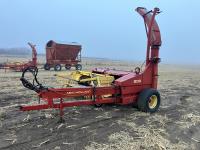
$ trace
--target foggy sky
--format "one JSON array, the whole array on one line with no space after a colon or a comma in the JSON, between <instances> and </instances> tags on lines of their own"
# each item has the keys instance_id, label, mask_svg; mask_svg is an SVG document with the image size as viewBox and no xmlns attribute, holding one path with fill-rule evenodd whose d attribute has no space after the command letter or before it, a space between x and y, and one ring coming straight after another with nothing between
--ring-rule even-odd
<instances>
[{"instance_id":1,"label":"foggy sky","mask_svg":"<svg viewBox=\"0 0 200 150\"><path fill-rule=\"evenodd\" d=\"M199 12L200 2L197 0L0 0L0 48L27 46L27 42L31 42L37 45L38 53L45 53L45 44L49 40L73 42L77 42L83 45L83 56L92 57L104 57L113 59L136 60L145 60L146 38L143 19L134 11L136 7L141 6L150 9L157 7L161 8L162 13L157 16L157 21L161 30L163 44L160 50L161 58L164 63L196 63L200 64L200 11Z\"/></svg>"}]
</instances>

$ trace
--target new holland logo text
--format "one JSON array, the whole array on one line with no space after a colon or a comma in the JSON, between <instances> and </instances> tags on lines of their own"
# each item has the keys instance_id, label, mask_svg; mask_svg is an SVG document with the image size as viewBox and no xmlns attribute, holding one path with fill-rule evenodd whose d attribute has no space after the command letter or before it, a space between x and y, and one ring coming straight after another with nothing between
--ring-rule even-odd
<instances>
[{"instance_id":1,"label":"new holland logo text","mask_svg":"<svg viewBox=\"0 0 200 150\"><path fill-rule=\"evenodd\" d=\"M85 94L89 94L90 92L90 90L86 91L70 91L65 93L68 95L72 95Z\"/></svg>"}]
</instances>

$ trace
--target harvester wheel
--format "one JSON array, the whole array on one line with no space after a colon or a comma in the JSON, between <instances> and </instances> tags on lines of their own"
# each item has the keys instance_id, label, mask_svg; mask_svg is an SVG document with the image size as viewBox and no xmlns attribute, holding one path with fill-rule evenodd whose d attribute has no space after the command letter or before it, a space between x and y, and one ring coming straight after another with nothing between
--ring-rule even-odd
<instances>
[{"instance_id":1,"label":"harvester wheel","mask_svg":"<svg viewBox=\"0 0 200 150\"><path fill-rule=\"evenodd\" d=\"M54 66L54 70L57 71L61 71L62 68L60 64L58 64Z\"/></svg>"},{"instance_id":2,"label":"harvester wheel","mask_svg":"<svg viewBox=\"0 0 200 150\"><path fill-rule=\"evenodd\" d=\"M71 65L70 64L66 64L65 67L66 70L70 70L71 69Z\"/></svg>"},{"instance_id":3,"label":"harvester wheel","mask_svg":"<svg viewBox=\"0 0 200 150\"><path fill-rule=\"evenodd\" d=\"M160 105L160 96L159 92L155 89L146 89L142 91L139 95L138 102L137 102L139 110L140 110L144 112L148 112L153 113L157 111Z\"/></svg>"},{"instance_id":4,"label":"harvester wheel","mask_svg":"<svg viewBox=\"0 0 200 150\"><path fill-rule=\"evenodd\" d=\"M94 104L95 107L98 108L102 107L103 104Z\"/></svg>"},{"instance_id":5,"label":"harvester wheel","mask_svg":"<svg viewBox=\"0 0 200 150\"><path fill-rule=\"evenodd\" d=\"M45 70L50 70L50 65L49 64L45 64L44 67Z\"/></svg>"},{"instance_id":6,"label":"harvester wheel","mask_svg":"<svg viewBox=\"0 0 200 150\"><path fill-rule=\"evenodd\" d=\"M80 64L78 64L74 67L76 67L76 70L82 70L82 65Z\"/></svg>"}]
</instances>

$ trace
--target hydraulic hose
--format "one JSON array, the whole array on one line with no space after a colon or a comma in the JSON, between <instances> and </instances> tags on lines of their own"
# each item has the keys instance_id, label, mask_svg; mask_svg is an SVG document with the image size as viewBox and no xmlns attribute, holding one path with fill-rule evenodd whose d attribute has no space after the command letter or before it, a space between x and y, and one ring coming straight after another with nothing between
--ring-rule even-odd
<instances>
[{"instance_id":1,"label":"hydraulic hose","mask_svg":"<svg viewBox=\"0 0 200 150\"><path fill-rule=\"evenodd\" d=\"M39 83L38 78L37 80L38 68L36 67L29 67L25 69L24 70L22 73L22 75L20 79L24 87L28 89L32 90L38 93L41 92L41 91L46 89L47 90L48 88L43 86L43 85ZM32 83L29 81L28 80L25 76L29 71L33 76L33 81Z\"/></svg>"}]
</instances>

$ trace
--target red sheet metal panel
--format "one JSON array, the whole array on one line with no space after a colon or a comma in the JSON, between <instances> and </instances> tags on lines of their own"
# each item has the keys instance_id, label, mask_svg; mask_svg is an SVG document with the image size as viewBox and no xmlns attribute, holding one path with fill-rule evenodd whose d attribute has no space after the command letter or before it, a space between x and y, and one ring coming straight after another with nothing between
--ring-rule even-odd
<instances>
[{"instance_id":1,"label":"red sheet metal panel","mask_svg":"<svg viewBox=\"0 0 200 150\"><path fill-rule=\"evenodd\" d=\"M51 40L52 41L49 41L46 45L46 54L47 62L50 61L56 60L59 61L74 61L78 59L78 56L81 50L81 45L75 44L76 43L67 44L63 44L57 43Z\"/></svg>"}]
</instances>

